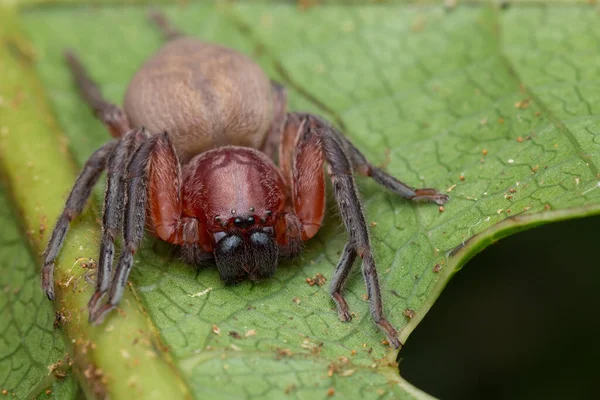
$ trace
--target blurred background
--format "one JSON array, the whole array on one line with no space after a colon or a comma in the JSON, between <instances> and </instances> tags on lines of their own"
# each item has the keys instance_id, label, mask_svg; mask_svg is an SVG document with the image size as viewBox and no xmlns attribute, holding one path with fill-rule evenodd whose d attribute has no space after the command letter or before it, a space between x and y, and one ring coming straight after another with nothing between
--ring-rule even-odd
<instances>
[{"instance_id":1,"label":"blurred background","mask_svg":"<svg viewBox=\"0 0 600 400\"><path fill-rule=\"evenodd\" d=\"M452 279L430 311L411 335L400 355L400 372L406 380L429 394L444 399L574 399L597 398L600 350L596 340L600 335L600 326L597 322L600 299L598 284L600 280L600 264L593 252L599 238L600 216L546 225L508 237L487 248L471 260Z\"/></svg>"}]
</instances>

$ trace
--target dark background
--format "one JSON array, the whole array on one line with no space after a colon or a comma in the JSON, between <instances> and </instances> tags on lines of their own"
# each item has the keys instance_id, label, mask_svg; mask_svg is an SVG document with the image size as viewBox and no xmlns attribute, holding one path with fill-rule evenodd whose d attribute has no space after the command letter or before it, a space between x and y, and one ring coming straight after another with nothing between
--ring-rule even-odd
<instances>
[{"instance_id":1,"label":"dark background","mask_svg":"<svg viewBox=\"0 0 600 400\"><path fill-rule=\"evenodd\" d=\"M455 275L427 315L411 335L399 356L401 375L420 389L442 399L517 399L596 398L600 392L600 326L597 322L600 315L600 216L549 224L508 237L487 248L470 261Z\"/></svg>"}]
</instances>

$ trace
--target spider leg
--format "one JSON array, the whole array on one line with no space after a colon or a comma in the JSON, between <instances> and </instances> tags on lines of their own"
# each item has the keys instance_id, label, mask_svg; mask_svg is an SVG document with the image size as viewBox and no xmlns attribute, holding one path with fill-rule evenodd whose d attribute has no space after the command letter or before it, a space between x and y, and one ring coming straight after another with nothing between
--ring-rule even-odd
<instances>
[{"instance_id":1,"label":"spider leg","mask_svg":"<svg viewBox=\"0 0 600 400\"><path fill-rule=\"evenodd\" d=\"M338 307L338 314L342 320L348 320L349 315L348 306L341 292L356 255L362 258L361 268L365 282L370 303L370 312L375 322L386 334L390 343L393 347L399 347L400 343L397 337L397 332L385 318L384 313L380 287L375 264L373 257L367 225L362 209L353 175L353 168L349 157L346 152L345 144L338 133L328 124L313 116L304 114L290 114L289 122L299 118L304 121L299 124L301 128L297 142L315 155L315 150L309 150L319 144L323 155L328 164L328 171L332 182L334 194L343 221L349 236L349 241L340 260L332 281L331 294ZM305 180L309 176L306 172L303 179L299 176L300 180ZM296 158L295 164L299 164ZM315 161L306 163L309 165ZM296 184L297 178L293 178Z\"/></svg>"},{"instance_id":2,"label":"spider leg","mask_svg":"<svg viewBox=\"0 0 600 400\"><path fill-rule=\"evenodd\" d=\"M53 273L55 260L61 248L68 230L70 223L75 217L81 213L90 195L92 189L97 182L102 172L105 168L107 160L118 143L115 141L110 141L94 152L86 162L73 187L66 202L64 209L57 222L44 253L44 265L42 269L42 287L49 299L53 300L55 298Z\"/></svg>"},{"instance_id":3,"label":"spider leg","mask_svg":"<svg viewBox=\"0 0 600 400\"><path fill-rule=\"evenodd\" d=\"M141 144L131 158L126 173L121 175L126 176L123 190L126 200L123 212L123 248L110 283L109 284L110 265L106 268L95 294L90 303L90 321L94 324L100 324L107 313L116 307L122 297L133 263L133 258L142 240L146 225L146 216L150 217L149 226L160 239L189 249L194 248L194 257L201 258L201 249L195 245L206 239L199 232L205 231L203 222L191 217L182 217L181 176L180 164L167 133L151 136ZM107 302L101 306L95 306L106 290L110 291ZM119 202L108 204L106 209L118 207ZM105 257L110 258L114 250L110 248ZM133 146L141 138L133 137Z\"/></svg>"},{"instance_id":4,"label":"spider leg","mask_svg":"<svg viewBox=\"0 0 600 400\"><path fill-rule=\"evenodd\" d=\"M133 256L140 244L143 237L146 217L147 189L147 171L152 152L157 141L163 135L156 135L147 140L137 149L132 158L127 169L126 196L123 225L124 242L122 252L119 258L110 287L108 302L102 306L90 311L90 322L94 324L100 324L107 313L116 307L123 294L133 262Z\"/></svg>"},{"instance_id":5,"label":"spider leg","mask_svg":"<svg viewBox=\"0 0 600 400\"><path fill-rule=\"evenodd\" d=\"M339 319L345 321L349 321L352 319L348 305L342 294L342 292L357 255L353 246L349 243L347 243L344 248L341 258L331 279L330 288L330 294L337 306Z\"/></svg>"},{"instance_id":6,"label":"spider leg","mask_svg":"<svg viewBox=\"0 0 600 400\"><path fill-rule=\"evenodd\" d=\"M73 51L69 50L65 52L65 58L82 96L95 114L108 129L113 137L119 138L125 135L131 128L127 116L121 108L107 101L102 95L96 83L90 78L88 73L79 59Z\"/></svg>"},{"instance_id":7,"label":"spider leg","mask_svg":"<svg viewBox=\"0 0 600 400\"><path fill-rule=\"evenodd\" d=\"M428 202L433 202L437 204L442 205L448 201L449 197L432 188L413 188L404 183L377 167L370 164L366 158L351 142L351 141L325 121L320 118L315 117L320 123L332 131L344 145L346 151L353 165L354 169L362 175L370 177L378 183L393 192L407 199L417 202L423 201Z\"/></svg>"},{"instance_id":8,"label":"spider leg","mask_svg":"<svg viewBox=\"0 0 600 400\"><path fill-rule=\"evenodd\" d=\"M172 25L163 13L159 11L153 10L148 13L148 17L150 21L154 23L162 33L166 40L171 40L176 39L184 35Z\"/></svg>"},{"instance_id":9,"label":"spider leg","mask_svg":"<svg viewBox=\"0 0 600 400\"><path fill-rule=\"evenodd\" d=\"M114 241L122 230L122 222L125 187L124 178L129 163L134 153L147 137L147 134L143 128L129 131L118 144L108 159L107 168L107 181L105 194L102 227L103 227L99 259L96 278L96 291L87 305L90 312L96 308L98 302L108 290L115 251Z\"/></svg>"}]
</instances>

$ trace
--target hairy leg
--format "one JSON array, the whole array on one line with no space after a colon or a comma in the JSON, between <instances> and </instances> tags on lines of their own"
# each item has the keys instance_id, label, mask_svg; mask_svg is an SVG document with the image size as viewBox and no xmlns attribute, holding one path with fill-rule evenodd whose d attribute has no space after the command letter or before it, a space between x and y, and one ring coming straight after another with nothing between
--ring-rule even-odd
<instances>
[{"instance_id":1,"label":"hairy leg","mask_svg":"<svg viewBox=\"0 0 600 400\"><path fill-rule=\"evenodd\" d=\"M137 148L147 139L147 134L142 128L128 132L118 144L108 160L107 167L107 182L104 200L104 206L102 226L102 235L99 260L97 269L96 290L88 304L90 315L108 289L110 280L115 249L114 242L122 230L122 223L125 189L124 179L129 162Z\"/></svg>"},{"instance_id":2,"label":"hairy leg","mask_svg":"<svg viewBox=\"0 0 600 400\"><path fill-rule=\"evenodd\" d=\"M155 10L148 13L148 17L159 29L167 41L168 40L172 40L177 38L183 36L183 34L171 24L163 13Z\"/></svg>"},{"instance_id":3,"label":"hairy leg","mask_svg":"<svg viewBox=\"0 0 600 400\"><path fill-rule=\"evenodd\" d=\"M102 95L96 83L90 78L88 73L83 65L75 53L69 50L65 52L65 58L82 96L95 114L108 129L113 137L119 138L125 135L130 129L130 124L123 110L119 107L107 101Z\"/></svg>"},{"instance_id":4,"label":"hairy leg","mask_svg":"<svg viewBox=\"0 0 600 400\"><path fill-rule=\"evenodd\" d=\"M76 216L80 214L88 199L94 186L97 182L102 172L105 168L108 158L117 145L117 141L110 141L92 154L85 164L76 181L72 189L66 202L64 210L59 218L53 231L44 253L44 265L42 269L42 287L49 299L55 299L53 271L54 273L54 263L66 236L70 223Z\"/></svg>"},{"instance_id":5,"label":"hairy leg","mask_svg":"<svg viewBox=\"0 0 600 400\"><path fill-rule=\"evenodd\" d=\"M445 204L449 198L447 195L440 193L436 190L431 188L413 188L404 183L377 167L370 164L363 154L351 143L351 141L333 127L326 121L318 117L314 117L320 124L328 129L339 138L340 142L344 145L345 150L351 161L355 171L365 176L369 176L381 185L404 198L418 202L422 201L427 202L433 202L440 205Z\"/></svg>"},{"instance_id":6,"label":"hairy leg","mask_svg":"<svg viewBox=\"0 0 600 400\"><path fill-rule=\"evenodd\" d=\"M349 236L349 241L340 260L332 281L331 294L338 307L338 313L341 319L345 321L350 317L348 306L342 295L343 285L349 273L356 255L362 258L362 271L369 298L371 315L378 326L386 333L388 340L393 347L399 347L400 343L397 337L397 332L385 318L378 277L373 257L367 225L362 209L353 175L353 169L343 141L330 125L313 116L302 114L291 114L288 120L293 121L299 119L304 121L296 124L303 129L299 132L298 144L303 146L310 151L318 145L325 159L329 165L329 175L333 185L334 194L343 221ZM298 181L307 181L312 174L308 172L294 177L294 185ZM316 149L311 152L317 154ZM300 191L300 195L307 194Z\"/></svg>"},{"instance_id":7,"label":"hairy leg","mask_svg":"<svg viewBox=\"0 0 600 400\"><path fill-rule=\"evenodd\" d=\"M335 271L331 279L330 288L330 294L337 307L340 320L345 321L350 321L352 318L350 313L348 304L342 294L344 288L348 277L351 270L357 254L352 244L347 243L344 248L343 252Z\"/></svg>"},{"instance_id":8,"label":"hairy leg","mask_svg":"<svg viewBox=\"0 0 600 400\"><path fill-rule=\"evenodd\" d=\"M126 172L121 174L125 181L123 188L126 201L123 212L123 248L110 283L110 264L102 265L104 269L96 293L90 303L90 321L95 324L101 323L107 313L114 309L121 299L133 264L133 258L143 238L146 225L146 216L150 217L150 226L158 237L170 243L181 245L188 251L195 252L188 255L201 260L200 249L195 246L199 241L200 222L193 218L182 218L181 187L180 188L181 177L180 166L175 151L167 134L163 133L149 138L140 145L131 158ZM106 202L105 215L114 215L112 223L118 218L120 202ZM101 306L97 306L98 301L106 290L110 291L107 302ZM114 248L109 247L104 256L109 263ZM133 135L131 146L144 139ZM107 193L107 198L115 192Z\"/></svg>"},{"instance_id":9,"label":"hairy leg","mask_svg":"<svg viewBox=\"0 0 600 400\"><path fill-rule=\"evenodd\" d=\"M94 324L100 324L107 313L116 307L123 294L133 262L133 256L140 244L144 234L146 215L147 191L147 170L149 161L156 142L163 135L156 135L145 141L134 154L127 170L126 193L123 226L124 240L122 252L120 256L110 285L109 298L107 303L90 311L90 321Z\"/></svg>"}]
</instances>

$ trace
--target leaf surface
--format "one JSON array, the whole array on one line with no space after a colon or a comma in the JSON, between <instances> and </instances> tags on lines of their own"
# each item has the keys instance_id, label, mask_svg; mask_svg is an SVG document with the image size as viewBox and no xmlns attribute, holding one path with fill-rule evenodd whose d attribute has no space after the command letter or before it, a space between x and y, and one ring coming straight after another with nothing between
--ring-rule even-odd
<instances>
[{"instance_id":1,"label":"leaf surface","mask_svg":"<svg viewBox=\"0 0 600 400\"><path fill-rule=\"evenodd\" d=\"M54 328L54 312L39 288L39 279L36 269L35 261L26 244L21 238L16 219L12 214L5 187L0 183L0 260L0 322L0 390L16 398L31 398L27 395L37 395L36 388L50 390L52 397L44 396L44 398L67 399L74 399L77 387L70 374L65 380L57 380L50 374L49 367L60 361L65 360L66 352L61 333Z\"/></svg>"},{"instance_id":2,"label":"leaf surface","mask_svg":"<svg viewBox=\"0 0 600 400\"><path fill-rule=\"evenodd\" d=\"M339 126L374 164L386 165L386 170L410 184L448 191L452 197L441 213L437 206L412 204L395 197L364 177L358 180L370 227L388 317L406 339L448 280L473 253L500 237L544 222L599 213L600 87L597 48L600 26L595 8L581 4L557 7L517 6L503 12L485 5L457 8L448 13L443 7L413 5L321 6L302 11L283 3L164 7L169 17L188 34L230 46L252 56L277 80L288 86L291 109L320 113ZM282 394L324 398L331 387L337 395L369 398L425 396L398 377L390 361L396 356L380 343L383 337L371 320L358 264L348 283L346 297L355 316L351 323L339 323L326 287L308 286L305 278L321 273L330 278L346 239L330 195L329 215L317 237L309 242L301 260L282 263L273 280L224 287L214 267L197 270L176 260L169 247L150 239L137 257L131 280L149 316L168 348L179 374L195 396L280 398ZM77 95L61 56L64 48L75 48L108 98L119 105L127 84L140 63L160 47L161 37L148 25L140 8L104 7L96 8L43 8L22 14L36 53L36 68L45 85L52 108L69 141L69 147L80 165L109 137ZM417 312L411 321L404 313Z\"/></svg>"}]
</instances>

